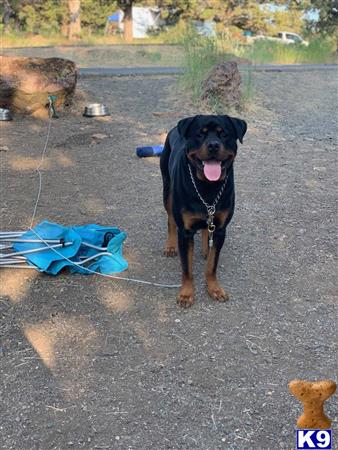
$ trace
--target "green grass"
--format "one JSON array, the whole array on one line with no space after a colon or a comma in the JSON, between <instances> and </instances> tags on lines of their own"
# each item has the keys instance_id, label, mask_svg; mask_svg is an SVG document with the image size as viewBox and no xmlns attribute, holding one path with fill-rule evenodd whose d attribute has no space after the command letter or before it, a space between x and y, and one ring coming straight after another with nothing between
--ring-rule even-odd
<instances>
[{"instance_id":1,"label":"green grass","mask_svg":"<svg viewBox=\"0 0 338 450\"><path fill-rule=\"evenodd\" d=\"M36 34L22 31L14 32L13 31L4 33L0 28L1 42L1 47L7 48L14 47L58 46L71 45L90 45L94 46L103 45L125 44L122 34L118 35L110 35L106 36L102 34L96 34L88 33L84 28L80 36L70 41L67 37L57 33L46 33ZM183 34L185 33L186 27L184 23L180 23L165 30L160 33L152 35L144 39L135 39L128 45L155 44L176 44L181 42Z\"/></svg>"},{"instance_id":2,"label":"green grass","mask_svg":"<svg viewBox=\"0 0 338 450\"><path fill-rule=\"evenodd\" d=\"M309 46L303 49L304 55L304 63L326 63L337 62L337 57L335 53L335 43L333 39L327 40L318 38L312 40L309 44Z\"/></svg>"},{"instance_id":3,"label":"green grass","mask_svg":"<svg viewBox=\"0 0 338 450\"><path fill-rule=\"evenodd\" d=\"M209 67L209 61L219 61L225 54L232 54L249 59L255 64L266 63L281 63L285 64L310 63L326 63L336 61L334 38L328 39L316 38L311 40L308 47L301 45L289 45L267 40L255 41L251 44L244 45L235 39L230 40L220 33L216 39L205 39L192 32L187 24L182 21L176 25L167 29L156 35L143 39L135 39L131 45L154 44L175 44L182 45L185 51L192 51L190 62L194 64L192 60L199 60L203 57L201 72L205 67ZM5 33L1 31L1 48L21 47L80 45L105 46L125 44L121 35L105 36L101 34L90 34L84 29L80 38L70 41L65 37L57 33L43 34L36 34L24 32L13 32ZM154 61L167 58L158 55L150 55L150 59Z\"/></svg>"},{"instance_id":4,"label":"green grass","mask_svg":"<svg viewBox=\"0 0 338 450\"><path fill-rule=\"evenodd\" d=\"M144 59L144 60L154 64L162 61L162 54L158 51L154 51L143 48L141 49L136 51L135 54L136 57Z\"/></svg>"},{"instance_id":5,"label":"green grass","mask_svg":"<svg viewBox=\"0 0 338 450\"><path fill-rule=\"evenodd\" d=\"M289 45L277 42L266 40L258 40L249 45L244 46L238 51L238 55L248 59L255 64L267 64L265 63L285 64L325 63L334 62L335 58L334 51L334 46L331 41L317 38L317 39L312 40L308 46L298 44L291 44Z\"/></svg>"},{"instance_id":6,"label":"green grass","mask_svg":"<svg viewBox=\"0 0 338 450\"><path fill-rule=\"evenodd\" d=\"M182 75L181 82L185 89L191 91L194 102L200 98L202 89L202 83L213 66L229 58L229 56L224 53L218 44L217 40L215 39L204 38L189 30L183 37L181 43L184 55L183 62L184 74Z\"/></svg>"},{"instance_id":7,"label":"green grass","mask_svg":"<svg viewBox=\"0 0 338 450\"><path fill-rule=\"evenodd\" d=\"M314 38L308 46L300 45L289 45L267 40L257 40L251 44L239 43L235 41L230 41L222 36L213 39L200 37L190 29L183 36L181 44L184 56L183 61L184 73L181 78L181 83L184 89L191 94L193 101L197 104L201 103L202 85L212 67L217 64L236 57L247 59L254 64L264 64L268 63L283 64L328 63L336 61L335 48L333 40ZM248 108L254 97L254 77L252 70L241 71L242 82L241 87L241 109ZM218 113L224 112L224 108L230 105L224 105L221 98L211 97L207 102L211 110Z\"/></svg>"},{"instance_id":8,"label":"green grass","mask_svg":"<svg viewBox=\"0 0 338 450\"><path fill-rule=\"evenodd\" d=\"M210 70L216 65L231 59L235 57L234 53L229 52L230 47L229 42L223 39L204 38L189 30L182 39L181 43L184 54L183 62L184 72L180 80L183 89L191 95L193 102L197 105L201 103L202 89L203 82L206 78ZM245 107L252 98L254 90L252 72L247 70L242 76L242 92L241 107ZM212 112L219 113L224 113L225 109L229 110L233 105L225 105L221 98L214 96L210 96L206 101L207 105Z\"/></svg>"},{"instance_id":9,"label":"green grass","mask_svg":"<svg viewBox=\"0 0 338 450\"><path fill-rule=\"evenodd\" d=\"M49 57L58 57L70 59L76 63L78 67L154 67L158 66L171 67L181 66L184 55L181 47L164 44L154 44L146 45L142 44L136 45L123 45L115 44L113 45L87 46L59 46L51 48L38 47L16 48L11 48L3 49L2 54L10 56L24 56L48 58Z\"/></svg>"},{"instance_id":10,"label":"green grass","mask_svg":"<svg viewBox=\"0 0 338 450\"><path fill-rule=\"evenodd\" d=\"M242 85L241 98L241 107L242 109L246 109L250 108L251 104L253 101L255 93L254 77L253 72L253 71L249 69L244 72L241 73L242 80L241 85Z\"/></svg>"}]
</instances>

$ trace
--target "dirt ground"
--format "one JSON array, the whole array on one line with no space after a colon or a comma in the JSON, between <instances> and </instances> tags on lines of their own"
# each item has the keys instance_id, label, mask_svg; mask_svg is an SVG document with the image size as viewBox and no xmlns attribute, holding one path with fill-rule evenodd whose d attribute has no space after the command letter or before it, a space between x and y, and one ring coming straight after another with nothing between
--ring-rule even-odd
<instances>
[{"instance_id":1,"label":"dirt ground","mask_svg":"<svg viewBox=\"0 0 338 450\"><path fill-rule=\"evenodd\" d=\"M335 148L336 73L310 72L304 73L256 73L255 105L242 116L248 121L248 132L236 162L237 207L220 260L219 278L231 296L228 303L215 303L207 296L202 275L204 266L198 238L195 259L196 303L189 311L176 306L177 289L167 289L105 279L98 276L64 275L52 277L27 270L1 270L0 331L0 448L4 450L91 449L192 449L291 449L295 447L295 424L302 407L289 393L287 385L291 379L337 379L337 297L334 261L337 243L335 239L337 166ZM108 119L86 119L80 113L82 104L52 123L51 136L43 171L43 189L36 217L66 224L102 223L121 227L129 235L123 251L131 266L125 276L173 284L181 282L178 259L167 259L161 254L166 234L166 219L162 205L159 163L157 158L138 159L135 154L136 145L162 143L166 132L183 116L197 112L178 94L175 77L128 77L80 80L83 100L105 102L113 113ZM46 123L31 119L18 119L1 125L1 230L24 229L29 225L38 188L36 171L46 135ZM326 409L337 432L337 395L326 402Z\"/></svg>"}]
</instances>

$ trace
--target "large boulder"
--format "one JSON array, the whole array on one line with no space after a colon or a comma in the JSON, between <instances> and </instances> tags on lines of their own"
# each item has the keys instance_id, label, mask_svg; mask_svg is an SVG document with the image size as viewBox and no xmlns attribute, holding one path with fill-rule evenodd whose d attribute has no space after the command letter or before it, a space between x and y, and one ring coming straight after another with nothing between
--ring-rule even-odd
<instances>
[{"instance_id":1,"label":"large boulder","mask_svg":"<svg viewBox=\"0 0 338 450\"><path fill-rule=\"evenodd\" d=\"M227 107L232 107L237 108L240 106L241 96L240 83L241 85L241 77L239 72L237 63L231 60L214 66L202 84L202 99L206 99L215 98Z\"/></svg>"},{"instance_id":2,"label":"large boulder","mask_svg":"<svg viewBox=\"0 0 338 450\"><path fill-rule=\"evenodd\" d=\"M8 107L11 111L27 114L31 114L41 117L47 117L48 113L46 107L49 95L56 96L55 105L57 109L70 104L76 87L77 76L77 72L75 63L69 60L60 58L40 58L0 56L0 64L1 68L0 79L0 107Z\"/></svg>"}]
</instances>

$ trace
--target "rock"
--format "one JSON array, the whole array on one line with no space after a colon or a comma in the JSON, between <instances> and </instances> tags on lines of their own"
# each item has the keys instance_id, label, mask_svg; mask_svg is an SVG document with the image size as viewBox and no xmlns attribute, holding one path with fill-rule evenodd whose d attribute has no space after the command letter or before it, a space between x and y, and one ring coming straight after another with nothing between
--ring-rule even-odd
<instances>
[{"instance_id":1,"label":"rock","mask_svg":"<svg viewBox=\"0 0 338 450\"><path fill-rule=\"evenodd\" d=\"M181 113L178 111L160 111L158 112L152 112L152 114L156 117L181 117Z\"/></svg>"},{"instance_id":2,"label":"rock","mask_svg":"<svg viewBox=\"0 0 338 450\"><path fill-rule=\"evenodd\" d=\"M93 134L91 137L98 140L100 140L110 137L106 134L98 133L97 134Z\"/></svg>"},{"instance_id":3,"label":"rock","mask_svg":"<svg viewBox=\"0 0 338 450\"><path fill-rule=\"evenodd\" d=\"M231 60L215 66L209 73L202 85L202 99L209 99L214 97L223 104L228 107L234 107L236 108L240 106L241 94L240 88L241 78L236 61Z\"/></svg>"},{"instance_id":4,"label":"rock","mask_svg":"<svg viewBox=\"0 0 338 450\"><path fill-rule=\"evenodd\" d=\"M48 112L46 106L48 103L48 95L52 95L57 97L55 103L56 109L70 104L75 90L77 78L77 72L75 63L69 60L58 58L40 58L0 56L1 73L0 76L0 107L7 107L12 111L42 117L48 117Z\"/></svg>"}]
</instances>

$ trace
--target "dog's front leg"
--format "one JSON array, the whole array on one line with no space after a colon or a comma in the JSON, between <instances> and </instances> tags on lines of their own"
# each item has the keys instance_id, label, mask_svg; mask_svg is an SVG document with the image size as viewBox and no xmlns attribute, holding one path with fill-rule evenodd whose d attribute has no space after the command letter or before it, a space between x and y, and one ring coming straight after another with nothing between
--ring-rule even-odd
<instances>
[{"instance_id":1,"label":"dog's front leg","mask_svg":"<svg viewBox=\"0 0 338 450\"><path fill-rule=\"evenodd\" d=\"M219 229L214 232L213 239L213 246L209 250L207 261L206 272L206 279L207 289L209 294L214 300L221 301L225 301L229 299L229 296L220 285L217 279L216 274L220 251L224 243L225 237L225 229Z\"/></svg>"},{"instance_id":2,"label":"dog's front leg","mask_svg":"<svg viewBox=\"0 0 338 450\"><path fill-rule=\"evenodd\" d=\"M177 303L181 306L185 308L189 307L193 304L194 300L194 295L193 276L192 271L193 261L194 239L194 233L184 229L178 229L178 244L180 257L181 261L182 271L182 285L179 292Z\"/></svg>"}]
</instances>

